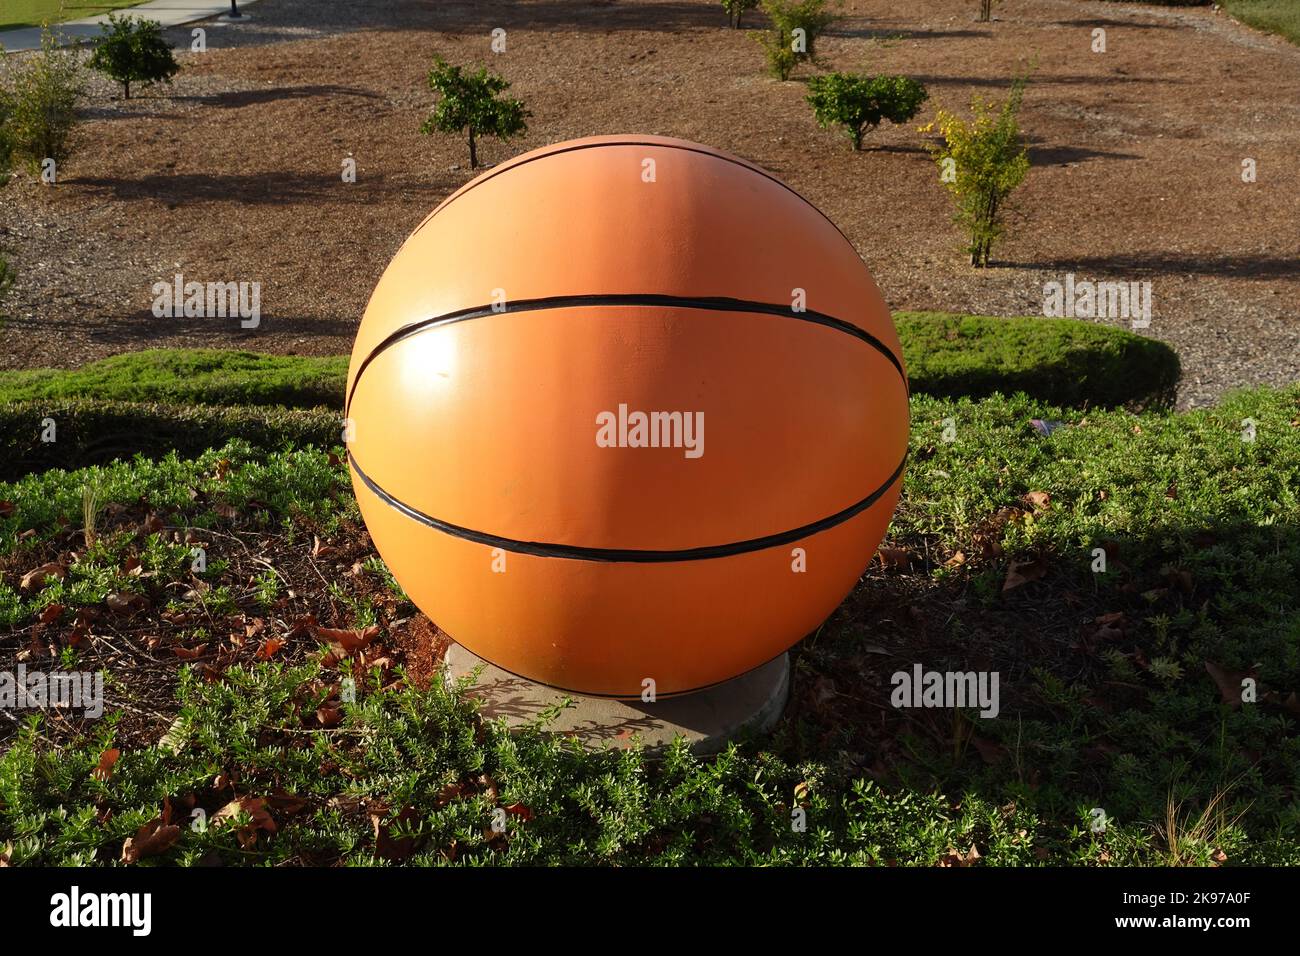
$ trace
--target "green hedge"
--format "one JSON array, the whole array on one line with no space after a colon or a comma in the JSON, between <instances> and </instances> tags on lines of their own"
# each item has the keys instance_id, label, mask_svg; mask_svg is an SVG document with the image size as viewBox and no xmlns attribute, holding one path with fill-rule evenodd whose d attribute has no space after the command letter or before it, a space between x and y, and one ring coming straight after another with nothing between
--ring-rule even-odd
<instances>
[{"instance_id":1,"label":"green hedge","mask_svg":"<svg viewBox=\"0 0 1300 956\"><path fill-rule=\"evenodd\" d=\"M1020 391L1036 399L1070 407L1166 407L1172 404L1180 374L1179 358L1167 344L1123 330L1069 319L981 317L931 313L900 313L895 316L913 391L939 397L984 397L994 393L1013 394Z\"/></svg>"},{"instance_id":2,"label":"green hedge","mask_svg":"<svg viewBox=\"0 0 1300 956\"><path fill-rule=\"evenodd\" d=\"M76 398L138 402L158 402L188 405L280 405L299 408L320 406L341 407L348 360L346 356L324 358L274 355L214 349L157 349L123 354L87 364L76 370L42 369L0 372L0 402Z\"/></svg>"},{"instance_id":3,"label":"green hedge","mask_svg":"<svg viewBox=\"0 0 1300 956\"><path fill-rule=\"evenodd\" d=\"M223 446L233 438L242 438L257 448L271 450L310 444L327 448L341 443L341 415L327 409L300 410L275 407L178 405L69 399L0 403L0 480L13 481L27 474L56 468L76 469L141 454L157 458L173 450L183 457L195 457L210 448ZM48 420L54 423L53 441L42 441Z\"/></svg>"},{"instance_id":4,"label":"green hedge","mask_svg":"<svg viewBox=\"0 0 1300 956\"><path fill-rule=\"evenodd\" d=\"M914 392L950 397L1023 392L1036 399L1071 406L1160 406L1170 404L1178 379L1178 359L1168 345L1119 329L1066 319L999 318L931 313L899 312L895 317ZM283 356L220 350L153 350L115 356L72 371L44 369L0 373L0 402L78 398L191 405L280 405L299 408L322 406L341 408L348 358Z\"/></svg>"}]
</instances>

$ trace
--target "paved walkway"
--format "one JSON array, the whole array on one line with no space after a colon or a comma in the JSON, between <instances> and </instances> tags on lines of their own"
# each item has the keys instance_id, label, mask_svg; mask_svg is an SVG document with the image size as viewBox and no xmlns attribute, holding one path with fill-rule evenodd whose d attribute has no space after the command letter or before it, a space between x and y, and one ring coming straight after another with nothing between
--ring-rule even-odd
<instances>
[{"instance_id":1,"label":"paved walkway","mask_svg":"<svg viewBox=\"0 0 1300 956\"><path fill-rule=\"evenodd\" d=\"M136 15L157 21L164 27L175 26L230 12L230 0L150 0L142 4L113 12L124 15ZM100 24L108 21L107 13L52 25L53 30L63 43L69 44L100 36ZM9 52L38 49L40 45L40 28L22 28L0 32L0 47ZM257 0L239 0L238 6L241 11Z\"/></svg>"}]
</instances>

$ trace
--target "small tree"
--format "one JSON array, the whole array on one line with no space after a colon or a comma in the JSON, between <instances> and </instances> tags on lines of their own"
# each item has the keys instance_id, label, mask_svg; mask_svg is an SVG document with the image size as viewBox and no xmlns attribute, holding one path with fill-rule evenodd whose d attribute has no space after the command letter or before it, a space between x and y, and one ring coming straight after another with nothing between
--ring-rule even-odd
<instances>
[{"instance_id":1,"label":"small tree","mask_svg":"<svg viewBox=\"0 0 1300 956\"><path fill-rule=\"evenodd\" d=\"M1027 82L1027 76L1016 77L1006 101L1000 107L977 98L972 102L973 122L939 109L934 122L921 129L927 133L937 125L943 139L943 145L932 145L930 149L940 169L940 178L956 201L958 211L953 219L964 227L970 238L968 249L972 266L987 267L993 242L1003 234L1002 218L1005 202L1013 190L1025 179L1029 166L1027 148L1021 137L1017 116Z\"/></svg>"},{"instance_id":2,"label":"small tree","mask_svg":"<svg viewBox=\"0 0 1300 956\"><path fill-rule=\"evenodd\" d=\"M999 0L979 0L979 14L977 18L979 22L990 22L992 18L992 9L994 5Z\"/></svg>"},{"instance_id":3,"label":"small tree","mask_svg":"<svg viewBox=\"0 0 1300 956\"><path fill-rule=\"evenodd\" d=\"M886 119L898 125L913 119L928 96L924 86L916 80L902 76L872 76L833 73L813 77L808 82L809 92L806 98L820 126L826 128L835 125L842 126L852 141L854 150L860 150L863 136Z\"/></svg>"},{"instance_id":4,"label":"small tree","mask_svg":"<svg viewBox=\"0 0 1300 956\"><path fill-rule=\"evenodd\" d=\"M62 48L46 26L42 31L40 52L26 58L14 72L3 96L6 116L3 138L5 150L14 158L23 160L37 172L45 161L52 160L57 168L71 155L70 136L76 120L75 107L82 90L80 67L75 53Z\"/></svg>"},{"instance_id":5,"label":"small tree","mask_svg":"<svg viewBox=\"0 0 1300 956\"><path fill-rule=\"evenodd\" d=\"M826 28L836 19L836 15L827 9L828 0L763 0L761 7L768 16L771 23L770 29L756 36L756 40L763 46L768 63L769 72L783 81L787 80L796 65L802 61L816 62L815 41Z\"/></svg>"},{"instance_id":6,"label":"small tree","mask_svg":"<svg viewBox=\"0 0 1300 956\"><path fill-rule=\"evenodd\" d=\"M721 0L723 6L727 13L729 25L736 29L741 28L741 20L744 12L758 7L760 0Z\"/></svg>"},{"instance_id":7,"label":"small tree","mask_svg":"<svg viewBox=\"0 0 1300 956\"><path fill-rule=\"evenodd\" d=\"M478 166L476 143L477 136L489 135L504 140L526 132L526 118L532 115L518 99L497 97L511 86L507 80L482 68L476 74L466 74L461 67L449 65L438 55L428 76L429 87L441 97L430 116L421 125L420 132L426 135L435 132L467 135L471 170Z\"/></svg>"},{"instance_id":8,"label":"small tree","mask_svg":"<svg viewBox=\"0 0 1300 956\"><path fill-rule=\"evenodd\" d=\"M157 82L168 82L181 69L162 34L159 22L128 16L121 17L110 13L107 23L102 25L102 34L95 41L93 53L89 61L89 66L122 84L125 99L130 99L131 82L150 84Z\"/></svg>"}]
</instances>

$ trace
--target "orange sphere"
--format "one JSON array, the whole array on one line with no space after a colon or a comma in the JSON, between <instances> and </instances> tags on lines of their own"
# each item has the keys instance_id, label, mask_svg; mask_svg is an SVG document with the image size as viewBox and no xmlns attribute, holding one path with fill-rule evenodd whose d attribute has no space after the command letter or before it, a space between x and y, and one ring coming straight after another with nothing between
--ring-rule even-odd
<instances>
[{"instance_id":1,"label":"orange sphere","mask_svg":"<svg viewBox=\"0 0 1300 956\"><path fill-rule=\"evenodd\" d=\"M781 654L824 621L855 585L883 536L897 501L907 448L907 386L898 339L882 296L850 243L825 216L773 176L727 153L677 139L629 135L581 139L535 150L484 173L440 204L402 245L373 293L356 339L348 377L349 461L361 512L380 555L416 605L464 647L509 671L555 687L596 695L638 697L651 679L659 695L694 690L732 678Z\"/></svg>"}]
</instances>

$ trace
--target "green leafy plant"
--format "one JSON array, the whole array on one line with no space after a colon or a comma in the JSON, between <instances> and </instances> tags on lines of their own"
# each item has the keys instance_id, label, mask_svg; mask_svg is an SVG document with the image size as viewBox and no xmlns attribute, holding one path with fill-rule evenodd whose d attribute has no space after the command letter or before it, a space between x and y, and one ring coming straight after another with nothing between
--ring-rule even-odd
<instances>
[{"instance_id":1,"label":"green leafy plant","mask_svg":"<svg viewBox=\"0 0 1300 956\"><path fill-rule=\"evenodd\" d=\"M902 76L869 76L840 73L811 77L808 83L809 92L806 98L820 126L826 128L835 125L841 126L850 138L855 151L861 149L863 136L886 119L896 124L908 122L914 117L928 96L924 86L916 80Z\"/></svg>"},{"instance_id":2,"label":"green leafy plant","mask_svg":"<svg viewBox=\"0 0 1300 956\"><path fill-rule=\"evenodd\" d=\"M720 0L728 16L728 23L735 29L740 29L743 12L757 8L760 0Z\"/></svg>"},{"instance_id":3,"label":"green leafy plant","mask_svg":"<svg viewBox=\"0 0 1300 956\"><path fill-rule=\"evenodd\" d=\"M503 141L526 132L526 118L531 114L518 99L499 97L511 85L506 79L483 68L472 74L466 73L462 67L449 64L438 55L428 76L429 88L441 97L430 116L421 125L420 132L427 135L436 132L467 135L471 170L478 167L477 137L492 136Z\"/></svg>"},{"instance_id":4,"label":"green leafy plant","mask_svg":"<svg viewBox=\"0 0 1300 956\"><path fill-rule=\"evenodd\" d=\"M829 0L763 0L761 7L770 20L771 27L754 37L764 49L770 73L783 81L787 80L797 64L801 62L816 62L815 41L837 17L827 8Z\"/></svg>"},{"instance_id":5,"label":"green leafy plant","mask_svg":"<svg viewBox=\"0 0 1300 956\"><path fill-rule=\"evenodd\" d=\"M934 121L921 129L926 133L937 127L943 138L942 144L932 145L930 150L940 169L940 179L956 201L957 209L954 220L964 227L969 237L968 250L972 266L987 267L993 243L1004 233L1003 216L1007 198L1023 181L1029 169L1027 149L1020 132L1017 116L1028 80L1026 75L1015 78L1009 96L1000 107L977 97L972 102L973 119L969 121L940 108Z\"/></svg>"},{"instance_id":6,"label":"green leafy plant","mask_svg":"<svg viewBox=\"0 0 1300 956\"><path fill-rule=\"evenodd\" d=\"M162 35L161 26L158 22L136 17L109 14L108 22L102 26L102 35L95 40L94 50L89 62L91 68L103 73L122 85L125 99L130 99L131 82L149 84L169 81L181 69L171 50Z\"/></svg>"},{"instance_id":7,"label":"green leafy plant","mask_svg":"<svg viewBox=\"0 0 1300 956\"><path fill-rule=\"evenodd\" d=\"M70 137L76 121L75 108L83 89L80 67L75 53L61 48L47 26L42 30L40 51L24 59L15 71L4 94L5 129L4 150L10 157L23 160L34 171L41 170L48 160L60 166L71 154ZM48 184L53 181L51 177L42 179Z\"/></svg>"}]
</instances>

